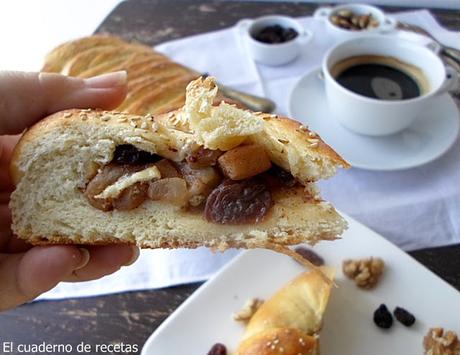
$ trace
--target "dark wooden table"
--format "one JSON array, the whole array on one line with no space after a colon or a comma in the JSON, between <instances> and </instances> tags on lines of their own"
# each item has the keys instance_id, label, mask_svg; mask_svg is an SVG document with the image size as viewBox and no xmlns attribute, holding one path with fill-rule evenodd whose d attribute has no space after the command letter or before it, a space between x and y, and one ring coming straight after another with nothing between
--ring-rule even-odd
<instances>
[{"instance_id":1,"label":"dark wooden table","mask_svg":"<svg viewBox=\"0 0 460 355\"><path fill-rule=\"evenodd\" d=\"M39 344L43 342L54 344L71 344L74 348L82 341L88 344L107 344L119 342L135 345L140 349L147 338L163 321L172 312L200 285L193 284L158 290L135 292L81 299L74 299L59 301L37 302L0 314L0 353L2 353L2 342L7 341L29 344ZM136 40L152 45L165 41L190 35L231 26L241 18L277 13L293 16L305 16L311 14L317 6L310 4L284 3L242 2L160 0L132 0L120 4L104 21L98 30L119 35L129 40ZM447 247L421 250L410 252L412 256L455 287L460 290L460 245ZM460 30L460 11L432 10L440 22L448 28ZM399 8L384 8L388 12L404 10Z\"/></svg>"}]
</instances>

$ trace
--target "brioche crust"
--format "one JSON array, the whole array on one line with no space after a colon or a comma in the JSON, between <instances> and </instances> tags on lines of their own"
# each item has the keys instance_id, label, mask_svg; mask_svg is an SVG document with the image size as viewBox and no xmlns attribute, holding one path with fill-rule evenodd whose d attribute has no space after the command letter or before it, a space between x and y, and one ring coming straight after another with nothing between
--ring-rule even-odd
<instances>
[{"instance_id":1,"label":"brioche crust","mask_svg":"<svg viewBox=\"0 0 460 355\"><path fill-rule=\"evenodd\" d=\"M236 355L319 355L319 341L317 337L309 335L296 329L290 328L281 328L279 329L269 329L256 335L252 338L247 339L242 342Z\"/></svg>"},{"instance_id":2,"label":"brioche crust","mask_svg":"<svg viewBox=\"0 0 460 355\"><path fill-rule=\"evenodd\" d=\"M302 273L279 290L269 299L263 303L251 318L247 326L241 343L236 355L274 354L293 355L303 354L308 355L319 354L319 345L318 334L321 328L323 316L328 302L332 285L324 281L319 273L310 271ZM326 274L329 279L333 279L335 273L332 268L320 267L321 271Z\"/></svg>"}]
</instances>

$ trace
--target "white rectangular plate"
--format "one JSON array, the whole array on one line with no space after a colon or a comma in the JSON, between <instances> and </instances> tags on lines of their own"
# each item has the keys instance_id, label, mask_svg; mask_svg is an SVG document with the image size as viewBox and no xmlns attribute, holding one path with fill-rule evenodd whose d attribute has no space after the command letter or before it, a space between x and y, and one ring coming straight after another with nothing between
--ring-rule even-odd
<instances>
[{"instance_id":1,"label":"white rectangular plate","mask_svg":"<svg viewBox=\"0 0 460 355\"><path fill-rule=\"evenodd\" d=\"M422 339L430 327L441 326L460 333L460 293L397 247L366 227L347 216L349 228L340 241L318 243L314 250L324 258L327 265L336 266L338 288L333 289L320 337L322 355L356 355L423 354ZM150 337L143 348L142 355L172 355L183 354L206 355L213 344L220 342L226 345L230 354L235 351L245 326L232 320L231 314L240 309L246 300L255 297L266 299L282 286L305 269L289 257L266 250L249 250L240 255L213 278L204 284L171 315ZM386 262L385 274L376 288L369 291L359 289L349 280L344 277L341 271L341 262L347 258L357 258L377 255ZM376 327L372 319L374 310L384 302L391 311L398 305L414 313L417 320L413 327L407 328L396 320L391 330L383 330Z\"/></svg>"}]
</instances>

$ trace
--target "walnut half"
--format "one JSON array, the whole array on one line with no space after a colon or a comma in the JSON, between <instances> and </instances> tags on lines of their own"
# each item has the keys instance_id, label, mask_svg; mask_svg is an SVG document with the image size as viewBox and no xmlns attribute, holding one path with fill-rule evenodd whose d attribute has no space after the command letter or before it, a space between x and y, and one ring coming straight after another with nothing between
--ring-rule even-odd
<instances>
[{"instance_id":1,"label":"walnut half","mask_svg":"<svg viewBox=\"0 0 460 355\"><path fill-rule=\"evenodd\" d=\"M443 328L431 328L425 337L423 343L426 355L460 355L460 342L456 333L452 331L447 331L445 332Z\"/></svg>"},{"instance_id":2,"label":"walnut half","mask_svg":"<svg viewBox=\"0 0 460 355\"><path fill-rule=\"evenodd\" d=\"M371 258L359 259L348 259L343 262L342 268L343 272L348 278L353 279L358 287L369 289L375 287L383 273L385 264L381 258L375 257L369 257Z\"/></svg>"}]
</instances>

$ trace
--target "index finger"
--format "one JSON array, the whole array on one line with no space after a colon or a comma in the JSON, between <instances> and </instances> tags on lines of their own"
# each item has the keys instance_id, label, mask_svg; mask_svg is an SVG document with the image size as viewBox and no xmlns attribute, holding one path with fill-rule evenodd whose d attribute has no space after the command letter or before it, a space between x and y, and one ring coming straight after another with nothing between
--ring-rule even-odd
<instances>
[{"instance_id":1,"label":"index finger","mask_svg":"<svg viewBox=\"0 0 460 355\"><path fill-rule=\"evenodd\" d=\"M53 73L15 72L2 71L0 75L0 135L9 134L17 134L47 115L68 108L93 108L112 109L119 105L126 95L126 86L127 76L125 71L111 73L87 79L71 77Z\"/></svg>"}]
</instances>

